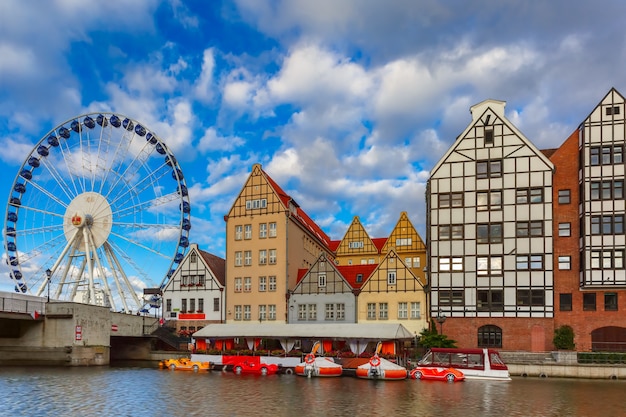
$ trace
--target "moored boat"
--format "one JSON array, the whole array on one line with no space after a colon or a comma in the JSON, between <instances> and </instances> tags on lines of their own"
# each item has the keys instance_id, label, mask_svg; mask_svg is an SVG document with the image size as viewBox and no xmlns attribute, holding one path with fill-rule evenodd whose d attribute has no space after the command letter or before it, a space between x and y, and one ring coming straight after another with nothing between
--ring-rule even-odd
<instances>
[{"instance_id":1,"label":"moored boat","mask_svg":"<svg viewBox=\"0 0 626 417\"><path fill-rule=\"evenodd\" d=\"M335 363L331 358L323 357L316 357L315 354L321 345L320 342L316 342L313 347L310 353L305 356L305 361L299 364L295 368L296 375L311 377L334 377L341 376L343 372L343 368L342 365Z\"/></svg>"},{"instance_id":2,"label":"moored boat","mask_svg":"<svg viewBox=\"0 0 626 417\"><path fill-rule=\"evenodd\" d=\"M163 360L159 362L159 367L163 369L177 370L198 371L207 371L213 368L211 362L205 362L193 361L188 358L178 358L176 359L169 359Z\"/></svg>"},{"instance_id":3,"label":"moored boat","mask_svg":"<svg viewBox=\"0 0 626 417\"><path fill-rule=\"evenodd\" d=\"M485 348L470 348L466 349L446 348L431 348L417 364L417 368L437 368L441 370L449 368L453 368L461 371L466 379L486 379L510 381L511 380L508 368L496 350Z\"/></svg>"},{"instance_id":4,"label":"moored boat","mask_svg":"<svg viewBox=\"0 0 626 417\"><path fill-rule=\"evenodd\" d=\"M378 354L376 354L370 358L369 362L357 367L356 372L356 376L360 378L370 379L391 380L402 380L407 378L407 369L404 367L396 364L378 356Z\"/></svg>"}]
</instances>

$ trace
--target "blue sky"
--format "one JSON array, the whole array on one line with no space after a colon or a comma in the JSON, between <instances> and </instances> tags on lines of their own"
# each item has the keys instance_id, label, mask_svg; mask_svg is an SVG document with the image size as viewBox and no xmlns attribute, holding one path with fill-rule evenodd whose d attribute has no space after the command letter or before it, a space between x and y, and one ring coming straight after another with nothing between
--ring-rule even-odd
<instances>
[{"instance_id":1,"label":"blue sky","mask_svg":"<svg viewBox=\"0 0 626 417\"><path fill-rule=\"evenodd\" d=\"M342 238L354 216L359 216L371 237L387 236L404 210L425 239L425 186L430 170L470 121L469 106L489 98L507 101L506 115L539 149L558 147L612 86L626 94L626 1L606 0L601 6L585 1L397 0L263 0L201 1L111 0L104 2L77 0L5 0L0 3L0 141L0 194L7 202L12 180L35 144L52 128L83 113L114 111L140 121L167 142L185 174L192 204L191 240L202 249L224 257L224 219L253 164L258 162L334 240Z\"/></svg>"}]
</instances>

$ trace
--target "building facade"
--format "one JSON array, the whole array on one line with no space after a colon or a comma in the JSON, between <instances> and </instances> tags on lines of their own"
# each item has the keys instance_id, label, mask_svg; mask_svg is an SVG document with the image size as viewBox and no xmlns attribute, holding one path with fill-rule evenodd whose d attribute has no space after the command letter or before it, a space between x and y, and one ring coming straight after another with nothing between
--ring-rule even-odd
<instances>
[{"instance_id":1,"label":"building facade","mask_svg":"<svg viewBox=\"0 0 626 417\"><path fill-rule=\"evenodd\" d=\"M166 285L163 289L163 317L169 327L174 327L177 331L191 333L211 323L223 323L225 319L225 260L221 258L199 249L194 242Z\"/></svg>"},{"instance_id":2,"label":"building facade","mask_svg":"<svg viewBox=\"0 0 626 417\"><path fill-rule=\"evenodd\" d=\"M289 290L296 286L298 269L309 269L321 253L325 253L332 257L332 253L329 247L330 239L285 191L264 172L260 164L254 164L251 172L225 219L226 223L226 274L227 278L226 293L227 312L226 323L250 322L248 321L286 323L288 318Z\"/></svg>"},{"instance_id":3,"label":"building facade","mask_svg":"<svg viewBox=\"0 0 626 417\"><path fill-rule=\"evenodd\" d=\"M492 346L510 350L549 350L553 336L552 325L554 306L552 187L554 165L504 115L505 102L488 100L471 107L472 121L431 172L427 192L427 234L432 316L446 317L444 332L461 346Z\"/></svg>"},{"instance_id":4,"label":"building facade","mask_svg":"<svg viewBox=\"0 0 626 417\"><path fill-rule=\"evenodd\" d=\"M626 238L624 223L626 212L626 202L624 192L625 169L623 153L626 142L625 112L624 97L612 88L578 128L551 157L556 167L554 197L555 218L559 220L555 225L555 301L557 305L555 317L555 328L566 325L573 328L576 349L581 351L598 350L605 351L626 350L626 321L622 313L626 310L626 272L624 261Z\"/></svg>"}]
</instances>

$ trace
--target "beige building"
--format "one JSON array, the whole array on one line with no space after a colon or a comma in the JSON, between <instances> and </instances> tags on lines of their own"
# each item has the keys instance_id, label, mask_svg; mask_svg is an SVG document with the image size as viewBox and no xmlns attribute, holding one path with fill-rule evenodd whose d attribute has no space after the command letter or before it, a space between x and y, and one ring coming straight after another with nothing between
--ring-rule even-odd
<instances>
[{"instance_id":1,"label":"beige building","mask_svg":"<svg viewBox=\"0 0 626 417\"><path fill-rule=\"evenodd\" d=\"M264 172L260 164L254 164L249 176L226 217L226 278L226 323L239 323L252 321L280 323L287 323L287 307L290 295L289 290L296 286L298 269L309 269L321 253L333 254L329 248L330 239L310 218L300 207L295 200L284 191Z\"/></svg>"}]
</instances>

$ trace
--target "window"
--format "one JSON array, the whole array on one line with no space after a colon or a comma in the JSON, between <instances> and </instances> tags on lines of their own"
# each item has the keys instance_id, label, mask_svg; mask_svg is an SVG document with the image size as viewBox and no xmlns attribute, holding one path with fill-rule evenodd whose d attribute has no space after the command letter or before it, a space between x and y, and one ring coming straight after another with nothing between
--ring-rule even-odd
<instances>
[{"instance_id":1,"label":"window","mask_svg":"<svg viewBox=\"0 0 626 417\"><path fill-rule=\"evenodd\" d=\"M463 271L463 258L457 257L451 258L447 257L439 258L439 271Z\"/></svg>"},{"instance_id":2,"label":"window","mask_svg":"<svg viewBox=\"0 0 626 417\"><path fill-rule=\"evenodd\" d=\"M204 286L205 284L205 276L203 275L198 275L197 277L197 281L196 285L199 286Z\"/></svg>"},{"instance_id":3,"label":"window","mask_svg":"<svg viewBox=\"0 0 626 417\"><path fill-rule=\"evenodd\" d=\"M370 320L375 320L376 318L376 304L374 303L368 303L367 306L367 319Z\"/></svg>"},{"instance_id":4,"label":"window","mask_svg":"<svg viewBox=\"0 0 626 417\"><path fill-rule=\"evenodd\" d=\"M261 223L259 226L259 238L266 238L267 236L267 224L265 223Z\"/></svg>"},{"instance_id":5,"label":"window","mask_svg":"<svg viewBox=\"0 0 626 417\"><path fill-rule=\"evenodd\" d=\"M383 320L387 320L388 318L388 303L384 302L386 303L379 303L379 319Z\"/></svg>"},{"instance_id":6,"label":"window","mask_svg":"<svg viewBox=\"0 0 626 417\"><path fill-rule=\"evenodd\" d=\"M235 280L234 291L237 293L242 291L242 278L240 277L236 277Z\"/></svg>"},{"instance_id":7,"label":"window","mask_svg":"<svg viewBox=\"0 0 626 417\"><path fill-rule=\"evenodd\" d=\"M269 252L269 264L276 264L277 261L276 256L276 249L270 249Z\"/></svg>"},{"instance_id":8,"label":"window","mask_svg":"<svg viewBox=\"0 0 626 417\"><path fill-rule=\"evenodd\" d=\"M571 224L569 223L559 223L558 226L558 236L563 237L567 237L571 236Z\"/></svg>"},{"instance_id":9,"label":"window","mask_svg":"<svg viewBox=\"0 0 626 417\"><path fill-rule=\"evenodd\" d=\"M539 270L543 269L543 255L517 255L516 258L516 270Z\"/></svg>"},{"instance_id":10,"label":"window","mask_svg":"<svg viewBox=\"0 0 626 417\"><path fill-rule=\"evenodd\" d=\"M558 269L561 270L570 270L571 268L571 257L569 256L559 256L558 259Z\"/></svg>"},{"instance_id":11,"label":"window","mask_svg":"<svg viewBox=\"0 0 626 417\"><path fill-rule=\"evenodd\" d=\"M583 293L583 310L586 311L596 311L596 293Z\"/></svg>"},{"instance_id":12,"label":"window","mask_svg":"<svg viewBox=\"0 0 626 417\"><path fill-rule=\"evenodd\" d=\"M491 223L487 224L476 224L477 236L477 243L502 243L502 229L503 231L502 223Z\"/></svg>"},{"instance_id":13,"label":"window","mask_svg":"<svg viewBox=\"0 0 626 417\"><path fill-rule=\"evenodd\" d=\"M623 161L623 148L620 144L615 146L598 146L590 148L590 165L602 165L621 164Z\"/></svg>"},{"instance_id":14,"label":"window","mask_svg":"<svg viewBox=\"0 0 626 417\"><path fill-rule=\"evenodd\" d=\"M264 250L259 250L259 265L265 265L267 262L267 250L263 249Z\"/></svg>"},{"instance_id":15,"label":"window","mask_svg":"<svg viewBox=\"0 0 626 417\"><path fill-rule=\"evenodd\" d=\"M543 221L524 221L520 222L516 222L516 237L530 237L528 236L534 237L543 236Z\"/></svg>"},{"instance_id":16,"label":"window","mask_svg":"<svg viewBox=\"0 0 626 417\"><path fill-rule=\"evenodd\" d=\"M308 309L309 315L308 313L309 319L310 320L317 320L317 308L316 304L310 304L308 305Z\"/></svg>"},{"instance_id":17,"label":"window","mask_svg":"<svg viewBox=\"0 0 626 417\"><path fill-rule=\"evenodd\" d=\"M195 299L193 298L192 297L189 301L189 312L191 313L195 312Z\"/></svg>"},{"instance_id":18,"label":"window","mask_svg":"<svg viewBox=\"0 0 626 417\"><path fill-rule=\"evenodd\" d=\"M241 251L237 251L236 253L235 251L235 266L242 266L242 253Z\"/></svg>"},{"instance_id":19,"label":"window","mask_svg":"<svg viewBox=\"0 0 626 417\"><path fill-rule=\"evenodd\" d=\"M332 303L328 303L326 304L325 305L325 320L334 320L335 318L335 305Z\"/></svg>"},{"instance_id":20,"label":"window","mask_svg":"<svg viewBox=\"0 0 626 417\"><path fill-rule=\"evenodd\" d=\"M243 233L243 229L242 225L238 225L236 226L235 227L235 240L242 240Z\"/></svg>"},{"instance_id":21,"label":"window","mask_svg":"<svg viewBox=\"0 0 626 417\"><path fill-rule=\"evenodd\" d=\"M398 319L408 319L408 303L406 302L399 302L398 305Z\"/></svg>"},{"instance_id":22,"label":"window","mask_svg":"<svg viewBox=\"0 0 626 417\"><path fill-rule=\"evenodd\" d=\"M349 247L350 249L354 249L363 248L364 246L363 242L361 241L355 241L353 242L349 242Z\"/></svg>"},{"instance_id":23,"label":"window","mask_svg":"<svg viewBox=\"0 0 626 417\"><path fill-rule=\"evenodd\" d=\"M420 267L420 258L418 257L414 257L413 260L413 267L417 268ZM462 228L461 230L461 235L462 233Z\"/></svg>"},{"instance_id":24,"label":"window","mask_svg":"<svg viewBox=\"0 0 626 417\"><path fill-rule=\"evenodd\" d=\"M244 251L244 265L248 266L252 265L252 251L248 250L246 251Z\"/></svg>"},{"instance_id":25,"label":"window","mask_svg":"<svg viewBox=\"0 0 626 417\"><path fill-rule=\"evenodd\" d=\"M275 292L277 287L277 285L276 276L269 276L269 291L271 292Z\"/></svg>"},{"instance_id":26,"label":"window","mask_svg":"<svg viewBox=\"0 0 626 417\"><path fill-rule=\"evenodd\" d=\"M252 225L248 224L244 226L244 239L248 240L252 239Z\"/></svg>"},{"instance_id":27,"label":"window","mask_svg":"<svg viewBox=\"0 0 626 417\"><path fill-rule=\"evenodd\" d=\"M570 202L570 191L569 189L565 189L563 190L559 190L558 193L558 203L561 204L569 204Z\"/></svg>"},{"instance_id":28,"label":"window","mask_svg":"<svg viewBox=\"0 0 626 417\"><path fill-rule=\"evenodd\" d=\"M172 300L170 299L166 299L166 311L171 311L172 309Z\"/></svg>"},{"instance_id":29,"label":"window","mask_svg":"<svg viewBox=\"0 0 626 417\"><path fill-rule=\"evenodd\" d=\"M545 291L537 289L517 289L517 300L516 302L517 306L545 306Z\"/></svg>"},{"instance_id":30,"label":"window","mask_svg":"<svg viewBox=\"0 0 626 417\"><path fill-rule=\"evenodd\" d=\"M613 216L591 216L591 234L594 235L600 234L604 235L617 234L624 234L624 215L617 215Z\"/></svg>"},{"instance_id":31,"label":"window","mask_svg":"<svg viewBox=\"0 0 626 417\"><path fill-rule=\"evenodd\" d=\"M324 274L319 274L318 277L318 287L322 288L325 287L326 287L326 275Z\"/></svg>"},{"instance_id":32,"label":"window","mask_svg":"<svg viewBox=\"0 0 626 417\"><path fill-rule=\"evenodd\" d=\"M493 325L486 325L478 328L478 347L485 348L502 348L502 330L500 327Z\"/></svg>"},{"instance_id":33,"label":"window","mask_svg":"<svg viewBox=\"0 0 626 417\"><path fill-rule=\"evenodd\" d=\"M439 305L446 306L456 305L461 306L465 305L464 296L464 290L439 290L438 295Z\"/></svg>"},{"instance_id":34,"label":"window","mask_svg":"<svg viewBox=\"0 0 626 417\"><path fill-rule=\"evenodd\" d=\"M607 117L608 116L613 115L619 115L620 113L620 107L618 106L609 106L605 109Z\"/></svg>"},{"instance_id":35,"label":"window","mask_svg":"<svg viewBox=\"0 0 626 417\"><path fill-rule=\"evenodd\" d=\"M190 259L190 263L197 263L197 255L194 251L192 254L191 252Z\"/></svg>"},{"instance_id":36,"label":"window","mask_svg":"<svg viewBox=\"0 0 626 417\"><path fill-rule=\"evenodd\" d=\"M410 268L412 264L412 258L410 257L407 258L406 257L404 261L406 266Z\"/></svg>"},{"instance_id":37,"label":"window","mask_svg":"<svg viewBox=\"0 0 626 417\"><path fill-rule=\"evenodd\" d=\"M267 288L267 278L264 276L260 276L259 279L259 291L261 292L265 292Z\"/></svg>"},{"instance_id":38,"label":"window","mask_svg":"<svg viewBox=\"0 0 626 417\"><path fill-rule=\"evenodd\" d=\"M502 275L502 256L492 256L490 257L477 257L477 275Z\"/></svg>"},{"instance_id":39,"label":"window","mask_svg":"<svg viewBox=\"0 0 626 417\"><path fill-rule=\"evenodd\" d=\"M502 176L502 160L490 160L486 161L477 161L476 170L476 175L478 179L498 177Z\"/></svg>"},{"instance_id":40,"label":"window","mask_svg":"<svg viewBox=\"0 0 626 417\"><path fill-rule=\"evenodd\" d=\"M624 269L624 250L611 250L599 251L591 251L591 269Z\"/></svg>"},{"instance_id":41,"label":"window","mask_svg":"<svg viewBox=\"0 0 626 417\"><path fill-rule=\"evenodd\" d=\"M590 200L601 200L622 199L624 195L624 180L617 180L615 181L598 181L590 183Z\"/></svg>"},{"instance_id":42,"label":"window","mask_svg":"<svg viewBox=\"0 0 626 417\"><path fill-rule=\"evenodd\" d=\"M336 304L336 319L337 321L341 321L345 320L345 304L343 303L340 303Z\"/></svg>"},{"instance_id":43,"label":"window","mask_svg":"<svg viewBox=\"0 0 626 417\"><path fill-rule=\"evenodd\" d=\"M268 305L268 319L272 321L276 320L276 305Z\"/></svg>"},{"instance_id":44,"label":"window","mask_svg":"<svg viewBox=\"0 0 626 417\"><path fill-rule=\"evenodd\" d=\"M235 305L235 320L239 321L242 320L242 306L240 305Z\"/></svg>"},{"instance_id":45,"label":"window","mask_svg":"<svg viewBox=\"0 0 626 417\"><path fill-rule=\"evenodd\" d=\"M396 241L396 246L411 246L412 244L412 238L397 238Z\"/></svg>"},{"instance_id":46,"label":"window","mask_svg":"<svg viewBox=\"0 0 626 417\"><path fill-rule=\"evenodd\" d=\"M251 292L252 284L252 282L251 277L244 277L244 292Z\"/></svg>"},{"instance_id":47,"label":"window","mask_svg":"<svg viewBox=\"0 0 626 417\"><path fill-rule=\"evenodd\" d=\"M266 305L259 305L259 321L262 321L267 320L267 316L266 311L267 313L267 309Z\"/></svg>"},{"instance_id":48,"label":"window","mask_svg":"<svg viewBox=\"0 0 626 417\"><path fill-rule=\"evenodd\" d=\"M254 200L247 200L246 203L246 209L248 210L253 209L266 208L267 206L267 199L256 199Z\"/></svg>"},{"instance_id":49,"label":"window","mask_svg":"<svg viewBox=\"0 0 626 417\"><path fill-rule=\"evenodd\" d=\"M485 129L485 138L484 136L485 145L492 145L494 141L494 133L493 129Z\"/></svg>"},{"instance_id":50,"label":"window","mask_svg":"<svg viewBox=\"0 0 626 417\"><path fill-rule=\"evenodd\" d=\"M270 224L269 222L269 237L276 237L277 235L277 225L275 222L271 222Z\"/></svg>"},{"instance_id":51,"label":"window","mask_svg":"<svg viewBox=\"0 0 626 417\"><path fill-rule=\"evenodd\" d=\"M356 277L356 281L357 283L361 283L363 280L363 275L361 274L357 274Z\"/></svg>"},{"instance_id":52,"label":"window","mask_svg":"<svg viewBox=\"0 0 626 417\"><path fill-rule=\"evenodd\" d=\"M186 313L187 311L187 299L182 299L181 302L181 311L182 313Z\"/></svg>"},{"instance_id":53,"label":"window","mask_svg":"<svg viewBox=\"0 0 626 417\"><path fill-rule=\"evenodd\" d=\"M498 190L499 191L477 192L477 211L492 210L502 210L502 191Z\"/></svg>"},{"instance_id":54,"label":"window","mask_svg":"<svg viewBox=\"0 0 626 417\"><path fill-rule=\"evenodd\" d=\"M251 305L243 305L244 309L243 319L247 321L250 321L251 319Z\"/></svg>"},{"instance_id":55,"label":"window","mask_svg":"<svg viewBox=\"0 0 626 417\"><path fill-rule=\"evenodd\" d=\"M455 224L453 225L439 225L439 240L462 240L464 233L463 224ZM407 266L411 266L408 263Z\"/></svg>"},{"instance_id":56,"label":"window","mask_svg":"<svg viewBox=\"0 0 626 417\"><path fill-rule=\"evenodd\" d=\"M410 305L410 318L413 319L420 319L421 317L421 303L419 302L411 302Z\"/></svg>"},{"instance_id":57,"label":"window","mask_svg":"<svg viewBox=\"0 0 626 417\"><path fill-rule=\"evenodd\" d=\"M387 284L390 285L396 285L396 273L395 269L394 271L389 270L391 271L387 271Z\"/></svg>"},{"instance_id":58,"label":"window","mask_svg":"<svg viewBox=\"0 0 626 417\"><path fill-rule=\"evenodd\" d=\"M187 275L182 275L181 280L181 286L186 286L190 285L190 277Z\"/></svg>"},{"instance_id":59,"label":"window","mask_svg":"<svg viewBox=\"0 0 626 417\"><path fill-rule=\"evenodd\" d=\"M570 293L562 293L560 294L559 295L559 307L560 311L572 311L572 294Z\"/></svg>"},{"instance_id":60,"label":"window","mask_svg":"<svg viewBox=\"0 0 626 417\"><path fill-rule=\"evenodd\" d=\"M305 304L298 304L298 319L299 321L303 321L307 319L307 305Z\"/></svg>"},{"instance_id":61,"label":"window","mask_svg":"<svg viewBox=\"0 0 626 417\"><path fill-rule=\"evenodd\" d=\"M484 289L486 290L477 290L477 305L476 307L477 311L503 311L504 307L504 294L503 290Z\"/></svg>"},{"instance_id":62,"label":"window","mask_svg":"<svg viewBox=\"0 0 626 417\"><path fill-rule=\"evenodd\" d=\"M607 311L618 311L618 300L617 293L605 293L604 296L604 310Z\"/></svg>"},{"instance_id":63,"label":"window","mask_svg":"<svg viewBox=\"0 0 626 417\"><path fill-rule=\"evenodd\" d=\"M516 204L526 204L530 203L532 204L539 203L543 202L543 188L521 188L516 190Z\"/></svg>"},{"instance_id":64,"label":"window","mask_svg":"<svg viewBox=\"0 0 626 417\"><path fill-rule=\"evenodd\" d=\"M439 208L463 207L463 193L457 193L445 193L439 194Z\"/></svg>"}]
</instances>

